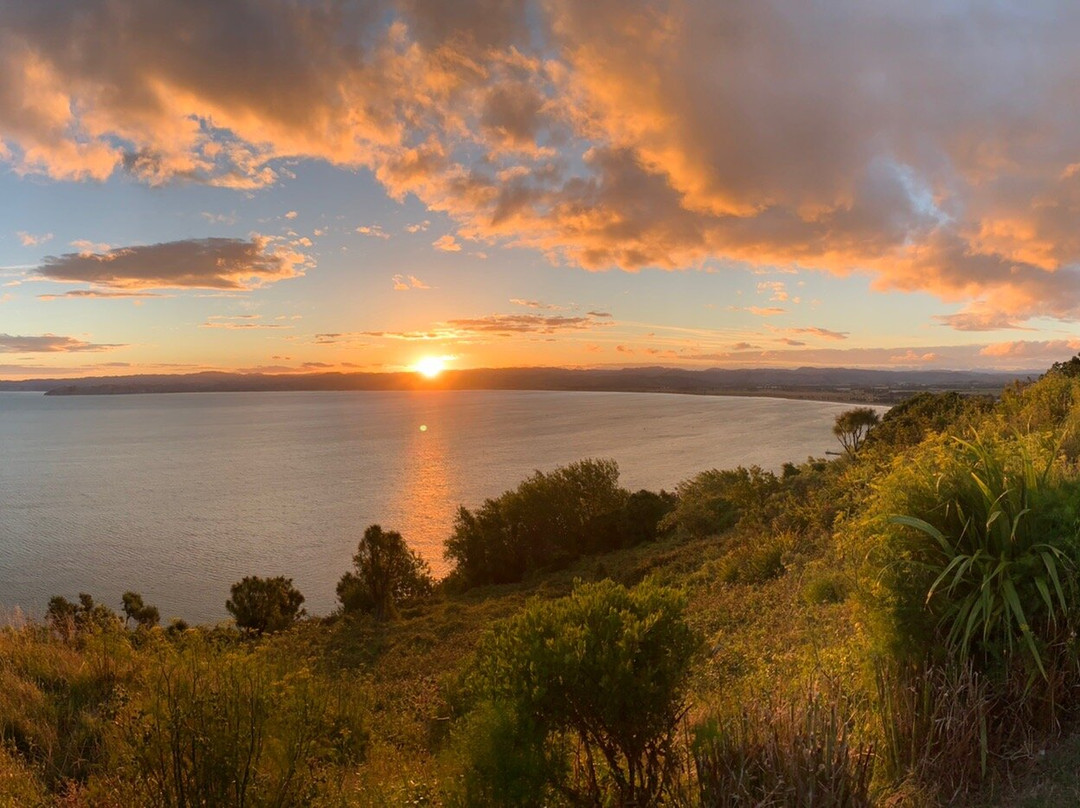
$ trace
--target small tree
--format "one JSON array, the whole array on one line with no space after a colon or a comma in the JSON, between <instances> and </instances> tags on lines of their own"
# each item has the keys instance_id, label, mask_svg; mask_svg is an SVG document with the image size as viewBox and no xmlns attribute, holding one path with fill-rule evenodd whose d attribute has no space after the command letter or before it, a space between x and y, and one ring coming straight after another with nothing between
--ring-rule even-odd
<instances>
[{"instance_id":1,"label":"small tree","mask_svg":"<svg viewBox=\"0 0 1080 808\"><path fill-rule=\"evenodd\" d=\"M148 629L158 625L160 618L159 610L154 606L145 604L140 593L128 591L122 595L122 609L125 616L125 623L134 621L137 627Z\"/></svg>"},{"instance_id":2,"label":"small tree","mask_svg":"<svg viewBox=\"0 0 1080 808\"><path fill-rule=\"evenodd\" d=\"M574 801L583 804L605 804L605 787L613 788L614 805L653 805L669 784L675 767L674 732L685 711L691 665L701 642L685 620L685 598L676 591L648 581L631 590L609 581L576 587L571 596L548 602L534 602L521 614L490 633L481 648L478 674L482 693L513 708L521 719L521 726L540 730L553 742L568 734L578 740L583 759L581 783L562 787Z\"/></svg>"},{"instance_id":3,"label":"small tree","mask_svg":"<svg viewBox=\"0 0 1080 808\"><path fill-rule=\"evenodd\" d=\"M231 586L231 597L226 603L226 607L240 628L252 631L258 634L277 632L286 629L306 612L301 608L305 598L292 584L292 579L283 577L263 578L255 576L249 576Z\"/></svg>"},{"instance_id":4,"label":"small tree","mask_svg":"<svg viewBox=\"0 0 1080 808\"><path fill-rule=\"evenodd\" d=\"M75 633L93 630L102 630L118 626L119 622L115 613L103 604L96 603L91 595L79 592L78 603L74 603L61 596L54 596L48 602L46 617L52 628L69 640Z\"/></svg>"},{"instance_id":5,"label":"small tree","mask_svg":"<svg viewBox=\"0 0 1080 808\"><path fill-rule=\"evenodd\" d=\"M336 592L345 612L364 612L372 614L377 620L388 620L396 615L397 605L428 596L432 592L433 584L428 564L408 547L399 532L382 530L376 523L366 529L353 558L354 571L349 571L339 580Z\"/></svg>"},{"instance_id":6,"label":"small tree","mask_svg":"<svg viewBox=\"0 0 1080 808\"><path fill-rule=\"evenodd\" d=\"M837 416L833 429L833 432L849 455L854 456L857 452L869 433L880 421L878 413L870 407L859 407L844 412Z\"/></svg>"}]
</instances>

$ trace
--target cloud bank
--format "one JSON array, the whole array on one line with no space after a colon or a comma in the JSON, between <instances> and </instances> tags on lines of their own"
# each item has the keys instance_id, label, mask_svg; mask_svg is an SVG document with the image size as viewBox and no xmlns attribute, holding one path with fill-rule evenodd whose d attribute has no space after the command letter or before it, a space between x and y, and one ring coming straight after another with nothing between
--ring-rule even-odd
<instances>
[{"instance_id":1,"label":"cloud bank","mask_svg":"<svg viewBox=\"0 0 1080 808\"><path fill-rule=\"evenodd\" d=\"M967 331L1015 327L1036 316L1080 319L1080 110L1074 102L1080 7L1060 3L990 4L967 0L941 4L710 0L463 0L450 4L417 0L299 3L282 0L159 0L0 0L0 157L18 171L65 179L103 179L123 171L151 185L189 181L250 190L276 182L284 159L312 158L371 170L395 199L411 194L456 221L458 231L435 242L443 250L473 242L522 246L542 251L551 261L594 269L683 268L720 258L767 266L874 275L877 288L929 292L959 307L944 324ZM229 289L289 276L297 264L268 263L250 253L238 261L249 269L214 273L202 262L188 275L175 263L158 273L144 264L54 258L41 272L115 287L190 286Z\"/></svg>"}]
</instances>

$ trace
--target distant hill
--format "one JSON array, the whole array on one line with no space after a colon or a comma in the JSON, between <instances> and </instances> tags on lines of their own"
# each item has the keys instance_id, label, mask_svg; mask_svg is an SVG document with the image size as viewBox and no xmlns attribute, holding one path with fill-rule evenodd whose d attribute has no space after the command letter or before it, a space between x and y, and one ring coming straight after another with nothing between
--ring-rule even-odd
<instances>
[{"instance_id":1,"label":"distant hill","mask_svg":"<svg viewBox=\"0 0 1080 808\"><path fill-rule=\"evenodd\" d=\"M1016 379L1036 378L1041 372L1021 373L942 370L891 371L844 368L780 368L691 370L661 367L607 369L533 368L446 370L434 381L411 372L387 373L247 374L209 372L181 375L139 375L69 379L39 379L23 381L0 381L0 390L44 392L49 395L88 395L191 392L289 391L378 391L444 389L554 390L569 391L656 392L728 395L766 395L890 403L922 390L952 390L975 393L996 393Z\"/></svg>"}]
</instances>

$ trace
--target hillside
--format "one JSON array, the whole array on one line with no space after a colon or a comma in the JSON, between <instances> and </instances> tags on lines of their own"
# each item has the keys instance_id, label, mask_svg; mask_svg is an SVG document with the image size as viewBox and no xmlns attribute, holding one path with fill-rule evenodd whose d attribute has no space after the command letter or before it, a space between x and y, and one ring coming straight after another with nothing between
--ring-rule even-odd
<instances>
[{"instance_id":1,"label":"hillside","mask_svg":"<svg viewBox=\"0 0 1080 808\"><path fill-rule=\"evenodd\" d=\"M1079 726L1080 526L1080 381L1064 367L994 400L943 393L914 396L856 439L845 457L787 465L779 476L757 469L709 470L686 479L674 496L621 490L613 462L589 460L531 478L459 519L447 544L454 572L432 589L424 567L393 532L369 527L338 590L343 611L324 619L306 619L272 599L249 601L240 582L229 599L239 626L158 628L156 614L132 598L124 621L100 603L54 600L47 625L13 625L0 635L0 805L80 805L181 804L296 805L804 805L808 806L1073 805L1080 790L1073 733Z\"/></svg>"}]
</instances>

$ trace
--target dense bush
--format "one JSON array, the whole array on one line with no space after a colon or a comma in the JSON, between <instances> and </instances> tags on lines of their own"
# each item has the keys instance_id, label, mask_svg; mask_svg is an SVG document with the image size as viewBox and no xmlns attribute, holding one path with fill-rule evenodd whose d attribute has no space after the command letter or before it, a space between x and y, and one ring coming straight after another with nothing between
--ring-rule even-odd
<instances>
[{"instance_id":1,"label":"dense bush","mask_svg":"<svg viewBox=\"0 0 1080 808\"><path fill-rule=\"evenodd\" d=\"M618 486L618 465L612 460L586 459L547 473L537 472L514 489L486 502L474 512L460 507L444 555L454 564L453 579L466 586L519 581L531 571L562 567L582 555L617 548L656 536L656 525L669 503L667 496L640 492L632 496Z\"/></svg>"},{"instance_id":2,"label":"dense bush","mask_svg":"<svg viewBox=\"0 0 1080 808\"><path fill-rule=\"evenodd\" d=\"M552 744L568 736L576 742L579 756L576 779L557 786L587 804L650 805L669 788L677 761L674 732L685 711L691 665L700 642L685 620L685 598L676 591L647 582L630 591L609 581L590 585L579 585L569 597L547 602L533 602L521 614L496 628L480 646L476 680L483 695L511 710L530 731L539 732Z\"/></svg>"},{"instance_id":3,"label":"dense bush","mask_svg":"<svg viewBox=\"0 0 1080 808\"><path fill-rule=\"evenodd\" d=\"M893 452L916 445L930 435L948 430L952 434L962 434L966 428L991 411L994 402L991 396L964 395L956 392L937 393L923 392L911 397L889 409L882 417L879 425L872 430L866 440L866 447L885 448Z\"/></svg>"},{"instance_id":4,"label":"dense bush","mask_svg":"<svg viewBox=\"0 0 1080 808\"><path fill-rule=\"evenodd\" d=\"M455 802L471 808L484 808L488 806L517 806L521 808L539 808L555 803L558 795L556 784L566 783L569 773L567 749L564 745L550 739L544 727L531 718L516 711L515 706L499 701L482 701L460 723L453 735L452 753L463 774Z\"/></svg>"},{"instance_id":5,"label":"dense bush","mask_svg":"<svg viewBox=\"0 0 1080 808\"><path fill-rule=\"evenodd\" d=\"M383 531L379 525L371 525L366 529L353 558L354 570L346 573L337 584L337 595L345 613L363 612L371 614L378 620L386 620L396 616L398 604L405 604L430 595L433 585L428 565L406 545L400 533L393 531Z\"/></svg>"},{"instance_id":6,"label":"dense bush","mask_svg":"<svg viewBox=\"0 0 1080 808\"><path fill-rule=\"evenodd\" d=\"M305 613L301 607L305 598L292 584L292 579L283 577L263 578L255 576L248 576L231 586L231 598L226 601L226 609L234 618L238 627L259 634L276 632L286 629Z\"/></svg>"},{"instance_id":7,"label":"dense bush","mask_svg":"<svg viewBox=\"0 0 1080 808\"><path fill-rule=\"evenodd\" d=\"M761 584L781 576L785 571L783 560L783 548L778 541L770 540L756 545L743 545L731 551L718 565L718 576L720 580L732 584Z\"/></svg>"},{"instance_id":8,"label":"dense bush","mask_svg":"<svg viewBox=\"0 0 1080 808\"><path fill-rule=\"evenodd\" d=\"M781 488L783 482L775 475L756 466L719 471L715 469L702 472L690 479L679 484L677 488L677 504L661 523L662 529L673 529L692 537L703 537L719 533L733 526L741 519L754 523L766 522L771 512L769 501Z\"/></svg>"}]
</instances>

